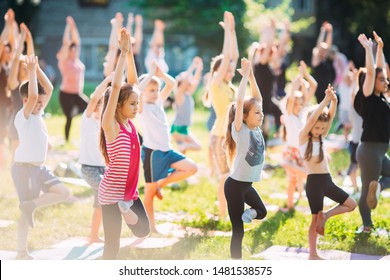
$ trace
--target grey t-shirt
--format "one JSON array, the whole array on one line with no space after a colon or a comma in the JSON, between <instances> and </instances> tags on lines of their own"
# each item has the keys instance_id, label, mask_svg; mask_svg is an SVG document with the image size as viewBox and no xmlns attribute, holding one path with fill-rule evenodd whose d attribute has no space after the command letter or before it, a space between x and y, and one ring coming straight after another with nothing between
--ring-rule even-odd
<instances>
[{"instance_id":1,"label":"grey t-shirt","mask_svg":"<svg viewBox=\"0 0 390 280\"><path fill-rule=\"evenodd\" d=\"M260 181L261 173L263 166L264 162L265 146L264 139L261 132L260 128L256 128L251 131L244 122L240 130L241 131L236 131L235 126L233 121L231 131L233 140L236 142L236 156L233 167L230 177L238 181L249 182L256 182Z\"/></svg>"}]
</instances>

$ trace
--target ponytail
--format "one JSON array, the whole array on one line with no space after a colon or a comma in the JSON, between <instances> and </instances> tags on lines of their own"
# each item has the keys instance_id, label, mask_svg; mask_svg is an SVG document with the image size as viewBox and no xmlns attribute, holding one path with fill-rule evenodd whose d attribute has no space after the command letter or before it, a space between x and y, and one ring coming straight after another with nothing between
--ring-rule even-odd
<instances>
[{"instance_id":1,"label":"ponytail","mask_svg":"<svg viewBox=\"0 0 390 280\"><path fill-rule=\"evenodd\" d=\"M100 129L100 140L99 145L100 143L100 149L104 158L106 164L108 167L109 161L108 155L107 151L106 142L104 131L101 124ZM103 106L101 116L101 120L103 117L103 115L107 106L108 101L110 93L111 93L111 87L108 87L105 94L104 95Z\"/></svg>"},{"instance_id":2,"label":"ponytail","mask_svg":"<svg viewBox=\"0 0 390 280\"><path fill-rule=\"evenodd\" d=\"M227 156L230 167L233 161L236 150L236 144L234 140L233 139L231 131L232 129L232 123L234 122L236 111L236 103L232 103L230 106L228 116L228 122L226 134L225 139L225 146L227 149Z\"/></svg>"}]
</instances>

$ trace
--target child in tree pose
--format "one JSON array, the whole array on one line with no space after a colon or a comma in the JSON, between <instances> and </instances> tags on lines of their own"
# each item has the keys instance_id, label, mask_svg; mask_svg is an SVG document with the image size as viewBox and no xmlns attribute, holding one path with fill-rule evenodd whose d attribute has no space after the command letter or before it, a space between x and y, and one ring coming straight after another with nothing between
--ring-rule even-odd
<instances>
[{"instance_id":1,"label":"child in tree pose","mask_svg":"<svg viewBox=\"0 0 390 280\"><path fill-rule=\"evenodd\" d=\"M100 145L107 167L98 190L98 199L102 207L102 213L105 241L104 246L103 259L115 259L119 250L122 221L122 214L127 225L135 236L143 238L150 234L150 225L143 205L138 194L138 182L140 162L140 146L137 132L131 120L135 118L138 111L139 97L137 74L134 62L128 63L131 67L128 71L128 84L121 84L126 57L132 58L132 55L127 56L128 52L132 53L129 33L123 27L120 37L119 46L121 53L115 70L111 88L108 88L104 98L101 126Z\"/></svg>"},{"instance_id":2,"label":"child in tree pose","mask_svg":"<svg viewBox=\"0 0 390 280\"><path fill-rule=\"evenodd\" d=\"M47 155L48 141L48 135L46 125L42 117L44 108L47 106L53 91L53 87L49 80L38 65L38 60L36 56L32 55L26 57L26 64L28 80L22 82L19 89L23 102L23 107L18 112L15 117L15 125L19 138L19 144L15 151L14 160L11 171L15 187L20 201L19 208L21 210L22 216L18 222L17 235L17 259L32 259L32 256L28 254L27 246L28 226L34 227L34 213L35 209L65 201L70 195L70 191L47 168L44 164Z\"/></svg>"},{"instance_id":3,"label":"child in tree pose","mask_svg":"<svg viewBox=\"0 0 390 280\"><path fill-rule=\"evenodd\" d=\"M198 141L194 136L189 133L188 128L191 124L191 120L194 110L194 104L193 95L200 82L203 68L203 64L200 57L195 57L190 67L185 71L179 74L176 79L178 85L175 91L175 102L174 100L175 117L171 129L171 133L174 140L178 145L179 151L184 154L187 150L194 150L196 151L201 149L200 143Z\"/></svg>"},{"instance_id":4,"label":"child in tree pose","mask_svg":"<svg viewBox=\"0 0 390 280\"><path fill-rule=\"evenodd\" d=\"M317 253L317 234L324 235L324 231L326 220L333 216L354 210L357 205L355 200L344 191L333 183L329 167L328 160L326 156L323 141L329 132L337 107L337 98L335 92L329 84L324 98L319 105L309 110L307 120L303 128L299 133L299 146L307 174L306 192L312 215L312 219L308 234L310 255L309 260L317 260L321 259ZM325 196L339 203L327 211L323 212L323 200ZM330 102L330 107L328 111L327 106Z\"/></svg>"},{"instance_id":5,"label":"child in tree pose","mask_svg":"<svg viewBox=\"0 0 390 280\"><path fill-rule=\"evenodd\" d=\"M145 207L149 217L152 231L157 232L154 216L154 196L161 200L163 197L161 188L167 185L183 180L197 172L197 166L193 161L172 149L170 142L169 128L166 114L163 107L164 103L174 88L175 80L169 75L163 72L158 64L154 64L151 72L140 77L140 88L141 94L139 110L139 118L142 130L143 140L142 153L142 157L145 180ZM162 80L166 85L160 90Z\"/></svg>"},{"instance_id":6,"label":"child in tree pose","mask_svg":"<svg viewBox=\"0 0 390 280\"><path fill-rule=\"evenodd\" d=\"M244 234L244 229L243 222L249 223L254 219L262 219L266 216L267 211L260 197L251 184L260 180L260 176L264 161L265 142L260 129L264 116L262 109L262 98L254 77L251 65L245 58L241 60L242 74L242 79L238 90L237 101L231 105L229 112L228 125L226 135L226 145L229 162L234 162L229 177L225 180L224 190L226 198L229 216L232 224L232 237L230 247L231 257L234 259L242 259L242 242ZM251 99L245 99L245 95L248 79L251 90ZM244 211L244 204L246 204L251 207Z\"/></svg>"}]
</instances>

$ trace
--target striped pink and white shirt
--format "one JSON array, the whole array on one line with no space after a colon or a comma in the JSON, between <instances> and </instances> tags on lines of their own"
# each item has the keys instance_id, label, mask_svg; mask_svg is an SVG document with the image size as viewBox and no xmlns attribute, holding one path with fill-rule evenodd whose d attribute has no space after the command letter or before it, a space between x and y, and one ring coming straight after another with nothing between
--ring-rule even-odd
<instances>
[{"instance_id":1,"label":"striped pink and white shirt","mask_svg":"<svg viewBox=\"0 0 390 280\"><path fill-rule=\"evenodd\" d=\"M101 205L114 204L121 200L127 201L132 200L136 200L138 197L138 185L140 162L140 146L137 132L133 124L129 121L132 131L130 132L120 123L120 131L116 139L112 142L106 144L109 161L109 165L99 186L98 195L98 200Z\"/></svg>"}]
</instances>

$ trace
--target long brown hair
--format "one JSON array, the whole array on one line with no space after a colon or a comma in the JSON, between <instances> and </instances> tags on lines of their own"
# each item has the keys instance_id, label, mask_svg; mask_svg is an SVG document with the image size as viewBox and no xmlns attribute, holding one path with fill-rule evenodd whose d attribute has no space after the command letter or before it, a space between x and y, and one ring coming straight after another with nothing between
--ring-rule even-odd
<instances>
[{"instance_id":1,"label":"long brown hair","mask_svg":"<svg viewBox=\"0 0 390 280\"><path fill-rule=\"evenodd\" d=\"M235 102L230 105L228 117L228 122L226 134L225 139L225 146L227 149L227 153L228 161L229 165L231 165L235 156L236 150L236 143L233 139L231 131L232 129L232 125L234 121L236 112L236 102ZM253 98L254 97L247 99L244 101L243 110L243 116L246 116L249 112L252 107L255 103L260 102L259 99Z\"/></svg>"},{"instance_id":2,"label":"long brown hair","mask_svg":"<svg viewBox=\"0 0 390 280\"><path fill-rule=\"evenodd\" d=\"M309 138L304 157L304 161L305 160L309 161L311 159L313 150L313 145L312 134L313 133L309 132ZM331 119L330 118L327 107L325 107L323 112L320 115L316 121L327 122ZM319 158L317 162L318 163L322 162L324 158L323 147L323 142L321 134L319 138L320 140L320 151ZM307 118L308 117L313 113L316 106L313 106L308 112Z\"/></svg>"},{"instance_id":3,"label":"long brown hair","mask_svg":"<svg viewBox=\"0 0 390 280\"><path fill-rule=\"evenodd\" d=\"M217 72L221 64L224 57L223 53L212 58L211 64L210 67L210 71L208 76L208 80L206 83L204 97L204 101L209 104L211 96L209 95L210 90L209 88L210 82L215 72Z\"/></svg>"},{"instance_id":4,"label":"long brown hair","mask_svg":"<svg viewBox=\"0 0 390 280\"><path fill-rule=\"evenodd\" d=\"M135 86L126 83L121 86L118 99L117 108L120 108L126 101L130 96L133 93L138 92L138 90ZM105 134L103 129L101 125L100 130L100 149L105 160L106 165L109 165L109 159L107 151ZM112 91L112 87L108 87L104 95L103 107L102 109L101 118L103 118L104 113L108 103L109 97ZM116 113L115 118L117 118L117 114Z\"/></svg>"}]
</instances>

